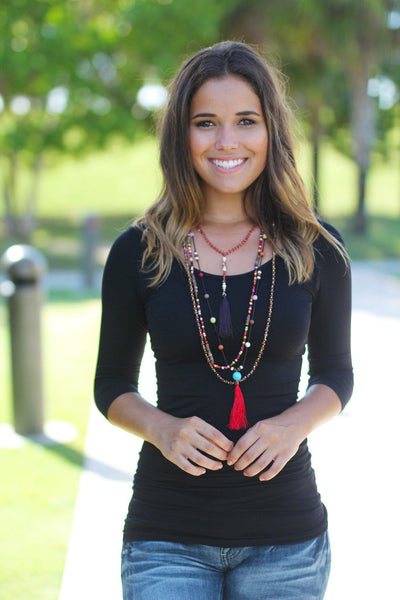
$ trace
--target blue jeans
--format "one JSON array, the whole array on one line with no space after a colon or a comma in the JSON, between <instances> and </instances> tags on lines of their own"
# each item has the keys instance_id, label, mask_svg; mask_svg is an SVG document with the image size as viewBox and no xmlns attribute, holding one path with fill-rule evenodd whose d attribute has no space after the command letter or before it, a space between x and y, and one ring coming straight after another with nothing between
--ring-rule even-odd
<instances>
[{"instance_id":1,"label":"blue jeans","mask_svg":"<svg viewBox=\"0 0 400 600\"><path fill-rule=\"evenodd\" d=\"M190 545L159 541L141 541L124 543L122 553L122 580L124 600L322 600L328 582L330 567L330 548L328 534L324 534L310 541L288 545L230 548L201 545Z\"/></svg>"}]
</instances>

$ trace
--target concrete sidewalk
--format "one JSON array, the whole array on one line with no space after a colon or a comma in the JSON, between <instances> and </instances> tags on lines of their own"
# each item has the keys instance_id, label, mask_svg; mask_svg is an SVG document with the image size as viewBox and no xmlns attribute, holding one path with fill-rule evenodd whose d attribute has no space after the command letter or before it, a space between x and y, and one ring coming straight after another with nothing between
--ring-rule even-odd
<instances>
[{"instance_id":1,"label":"concrete sidewalk","mask_svg":"<svg viewBox=\"0 0 400 600\"><path fill-rule=\"evenodd\" d=\"M93 404L90 417L85 450L85 459L71 533L68 553L59 600L121 600L122 596L119 571L122 530L130 498L132 481L142 440L113 426L101 415ZM142 362L139 384L140 391L147 400L156 403L156 388L153 355L148 344Z\"/></svg>"},{"instance_id":2,"label":"concrete sidewalk","mask_svg":"<svg viewBox=\"0 0 400 600\"><path fill-rule=\"evenodd\" d=\"M331 579L325 600L387 600L399 597L399 584L397 572L398 554L397 541L400 531L398 512L400 501L395 462L400 416L400 397L398 380L400 325L400 280L387 273L397 272L398 264L388 267L379 263L354 263L353 269L353 355L355 374L355 388L352 400L344 412L312 435L310 441L320 491L329 513L333 561ZM122 598L119 577L119 558L123 523L131 491L131 482L141 441L113 427L93 408L91 415L86 448L86 457L71 535L60 600L118 600ZM147 347L141 373L140 388L144 397L155 401L154 367L151 354Z\"/></svg>"}]
</instances>

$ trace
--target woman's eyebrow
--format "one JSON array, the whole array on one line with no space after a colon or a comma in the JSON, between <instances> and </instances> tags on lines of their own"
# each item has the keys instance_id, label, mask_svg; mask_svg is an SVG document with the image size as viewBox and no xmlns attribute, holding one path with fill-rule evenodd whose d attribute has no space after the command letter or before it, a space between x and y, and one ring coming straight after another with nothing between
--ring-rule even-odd
<instances>
[{"instance_id":1,"label":"woman's eyebrow","mask_svg":"<svg viewBox=\"0 0 400 600\"><path fill-rule=\"evenodd\" d=\"M248 110L246 111L241 111L235 114L239 115L237 116L242 116L253 115L260 116L260 115L257 111L253 110Z\"/></svg>"},{"instance_id":2,"label":"woman's eyebrow","mask_svg":"<svg viewBox=\"0 0 400 600\"><path fill-rule=\"evenodd\" d=\"M260 115L257 111L251 110L244 110L246 111L241 111L236 113L237 116L244 116L253 115L260 116ZM210 118L218 116L217 115L213 113L198 113L191 117L191 120L202 117L206 117Z\"/></svg>"},{"instance_id":3,"label":"woman's eyebrow","mask_svg":"<svg viewBox=\"0 0 400 600\"><path fill-rule=\"evenodd\" d=\"M210 113L198 113L192 117L190 118L193 119L201 117L216 117L216 114Z\"/></svg>"}]
</instances>

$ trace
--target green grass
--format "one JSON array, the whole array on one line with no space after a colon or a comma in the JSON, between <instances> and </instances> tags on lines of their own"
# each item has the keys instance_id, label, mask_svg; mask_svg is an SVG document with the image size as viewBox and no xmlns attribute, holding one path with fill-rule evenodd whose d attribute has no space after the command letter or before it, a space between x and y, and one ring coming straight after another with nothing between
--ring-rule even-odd
<instances>
[{"instance_id":1,"label":"green grass","mask_svg":"<svg viewBox=\"0 0 400 600\"><path fill-rule=\"evenodd\" d=\"M327 218L349 217L354 214L357 204L357 169L355 163L349 158L340 153L328 144L321 144L320 159L320 175L319 188L321 200L321 213ZM366 204L368 214L373 217L400 218L400 167L399 154L393 152L386 163L379 157L374 157L367 179ZM311 160L310 149L306 144L298 154L299 169L309 189L311 189L310 180L310 164Z\"/></svg>"},{"instance_id":2,"label":"green grass","mask_svg":"<svg viewBox=\"0 0 400 600\"><path fill-rule=\"evenodd\" d=\"M331 223L336 226L343 236L350 256L353 260L374 260L400 257L400 219L394 219L377 216L370 218L366 234L361 235L354 232L352 226L352 222L343 218L335 218L331 219Z\"/></svg>"},{"instance_id":3,"label":"green grass","mask_svg":"<svg viewBox=\"0 0 400 600\"><path fill-rule=\"evenodd\" d=\"M92 382L97 346L100 312L100 305L97 299L58 294L50 297L43 311L43 341L46 420L68 421L77 427L78 435L71 443L47 447L31 442L18 449L0 449L1 458L0 533L0 599L8 600L57 600L64 566L82 462L89 410L92 399ZM11 422L11 389L9 371L9 343L6 319L7 315L6 307L0 303L0 351L2 358L0 365L0 422Z\"/></svg>"},{"instance_id":4,"label":"green grass","mask_svg":"<svg viewBox=\"0 0 400 600\"><path fill-rule=\"evenodd\" d=\"M147 138L132 145L114 144L109 149L97 152L80 159L64 158L48 169L43 176L40 191L39 215L45 217L70 217L79 228L82 219L88 214L93 213L104 216L141 214L145 208L153 201L160 189L161 183L156 142L153 138Z\"/></svg>"}]
</instances>

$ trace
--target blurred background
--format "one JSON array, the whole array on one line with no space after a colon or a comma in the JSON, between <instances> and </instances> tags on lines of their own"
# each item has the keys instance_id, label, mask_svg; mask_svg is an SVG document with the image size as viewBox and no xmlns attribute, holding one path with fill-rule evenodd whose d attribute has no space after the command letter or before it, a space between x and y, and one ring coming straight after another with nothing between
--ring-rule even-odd
<instances>
[{"instance_id":1,"label":"blurred background","mask_svg":"<svg viewBox=\"0 0 400 600\"><path fill-rule=\"evenodd\" d=\"M0 255L13 244L29 244L40 250L47 262L43 316L43 361L46 420L73 425L72 439L48 445L28 438L25 442L9 440L6 427L0 430L6 441L0 444L0 598L6 600L53 600L58 598L82 464L97 346L100 311L99 280L111 242L154 200L161 186L156 135L157 116L167 97L166 85L184 59L199 49L227 38L253 43L284 72L299 126L298 164L317 212L341 230L353 261L400 258L400 0L84 0L16 0L0 3ZM12 389L7 302L0 301L0 423L12 424Z\"/></svg>"}]
</instances>

